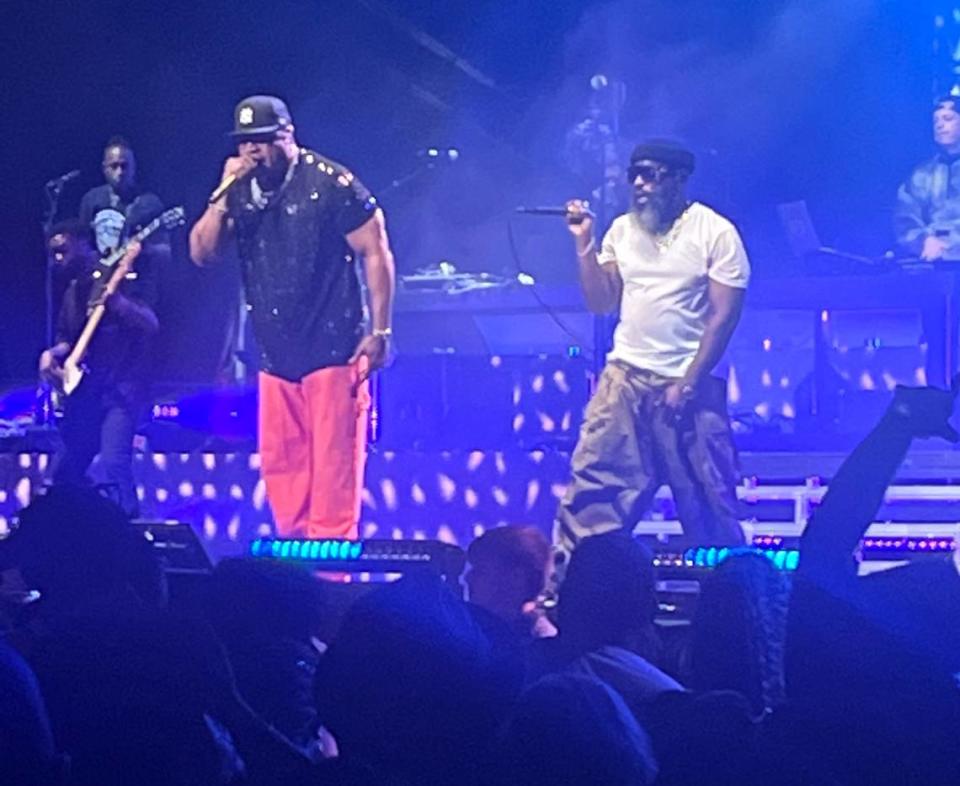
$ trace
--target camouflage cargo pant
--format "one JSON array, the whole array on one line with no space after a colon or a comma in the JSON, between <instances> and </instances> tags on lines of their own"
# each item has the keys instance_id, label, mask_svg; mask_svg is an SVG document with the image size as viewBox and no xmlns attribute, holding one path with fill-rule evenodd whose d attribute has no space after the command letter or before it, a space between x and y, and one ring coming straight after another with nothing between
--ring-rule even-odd
<instances>
[{"instance_id":1,"label":"camouflage cargo pant","mask_svg":"<svg viewBox=\"0 0 960 786\"><path fill-rule=\"evenodd\" d=\"M726 408L726 382L716 377L707 377L678 418L659 402L663 391L673 380L614 361L607 363L587 410L571 462L572 480L558 508L553 541L561 564L581 538L623 527L632 529L649 507L658 488L665 483L671 488L686 541L712 545L727 545L743 543L735 488L738 478L737 460Z\"/></svg>"}]
</instances>

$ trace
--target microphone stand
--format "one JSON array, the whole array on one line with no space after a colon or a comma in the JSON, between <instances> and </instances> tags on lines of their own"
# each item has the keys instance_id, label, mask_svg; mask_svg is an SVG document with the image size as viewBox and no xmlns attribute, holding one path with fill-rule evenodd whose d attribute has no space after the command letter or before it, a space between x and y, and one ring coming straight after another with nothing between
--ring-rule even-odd
<instances>
[{"instance_id":1,"label":"microphone stand","mask_svg":"<svg viewBox=\"0 0 960 786\"><path fill-rule=\"evenodd\" d=\"M421 177L430 167L426 164L419 164L417 167L406 173L393 179L386 185L378 189L376 193L381 195L405 188L407 184Z\"/></svg>"},{"instance_id":2,"label":"microphone stand","mask_svg":"<svg viewBox=\"0 0 960 786\"><path fill-rule=\"evenodd\" d=\"M618 206L616 190L618 181L615 174L620 168L620 114L625 95L625 86L619 81L604 82L600 90L590 80L592 88L590 117L580 124L580 134L590 149L597 152L599 186L594 192L598 197L594 210L599 242L601 242L614 218ZM608 315L595 315L593 319L593 384L594 388L603 369L616 318Z\"/></svg>"},{"instance_id":3,"label":"microphone stand","mask_svg":"<svg viewBox=\"0 0 960 786\"><path fill-rule=\"evenodd\" d=\"M426 157L403 174L395 177L388 183L376 190L381 199L385 195L404 190L411 182L418 181L428 172L437 169L439 165L452 165L457 159L449 156ZM371 405L369 413L368 432L367 436L369 444L375 444L379 441L382 434L382 392L380 374L375 373L369 376ZM360 276L361 292L364 303L368 302L365 276Z\"/></svg>"},{"instance_id":4,"label":"microphone stand","mask_svg":"<svg viewBox=\"0 0 960 786\"><path fill-rule=\"evenodd\" d=\"M45 192L48 203L42 224L44 244L45 270L44 284L45 338L45 349L51 348L54 340L54 292L53 269L46 247L48 237L53 227L57 215L59 202L65 183L62 179L46 185ZM52 387L48 382L42 381L38 383L35 400L34 423L40 426L51 426L55 423Z\"/></svg>"},{"instance_id":5,"label":"microphone stand","mask_svg":"<svg viewBox=\"0 0 960 786\"><path fill-rule=\"evenodd\" d=\"M428 172L442 168L455 165L460 153L452 147L442 152L438 147L438 156L426 156L407 172L394 178L387 184L377 189L376 193L381 195L404 189L411 182L419 179Z\"/></svg>"}]
</instances>

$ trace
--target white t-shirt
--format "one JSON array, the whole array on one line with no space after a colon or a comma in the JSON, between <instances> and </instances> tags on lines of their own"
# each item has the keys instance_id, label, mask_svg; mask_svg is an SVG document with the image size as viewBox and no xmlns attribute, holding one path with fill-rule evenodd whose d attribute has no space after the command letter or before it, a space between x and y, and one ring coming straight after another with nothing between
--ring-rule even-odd
<instances>
[{"instance_id":1,"label":"white t-shirt","mask_svg":"<svg viewBox=\"0 0 960 786\"><path fill-rule=\"evenodd\" d=\"M623 281L620 317L614 336L614 347L607 357L668 377L681 377L692 362L704 333L708 306L708 283L710 279L729 287L746 288L750 275L750 266L739 234L731 222L703 204L694 202L666 235L673 240L662 250L632 212L622 215L615 220L604 238L598 260L599 264L616 263Z\"/></svg>"}]
</instances>

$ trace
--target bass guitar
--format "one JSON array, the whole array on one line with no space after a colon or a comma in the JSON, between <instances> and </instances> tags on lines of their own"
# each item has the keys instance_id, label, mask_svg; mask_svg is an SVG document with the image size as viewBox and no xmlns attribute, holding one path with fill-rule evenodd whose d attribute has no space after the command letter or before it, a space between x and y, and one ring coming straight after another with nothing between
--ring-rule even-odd
<instances>
[{"instance_id":1,"label":"bass guitar","mask_svg":"<svg viewBox=\"0 0 960 786\"><path fill-rule=\"evenodd\" d=\"M101 267L116 267L90 311L85 326L62 365L63 373L59 388L64 395L69 396L78 388L86 372L84 362L93 338L106 312L106 302L116 291L126 276L131 272L135 260L140 252L142 243L159 229L172 229L183 224L185 220L184 209L179 206L167 210L132 236L126 244L103 259L100 263Z\"/></svg>"}]
</instances>

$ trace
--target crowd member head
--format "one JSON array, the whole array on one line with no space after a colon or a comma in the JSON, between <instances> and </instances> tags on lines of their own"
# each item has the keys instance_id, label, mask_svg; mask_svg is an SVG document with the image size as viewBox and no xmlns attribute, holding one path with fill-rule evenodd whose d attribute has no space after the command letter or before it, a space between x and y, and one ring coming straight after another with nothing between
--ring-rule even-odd
<instances>
[{"instance_id":1,"label":"crowd member head","mask_svg":"<svg viewBox=\"0 0 960 786\"><path fill-rule=\"evenodd\" d=\"M659 764L658 786L693 786L701 784L716 786L740 786L744 784L791 783L793 778L783 772L783 762L777 760L774 773L765 771L758 740L760 728L752 716L747 699L736 691L710 691L702 693L683 691L662 692L637 714L650 736ZM831 784L829 780L813 780L805 783Z\"/></svg>"},{"instance_id":2,"label":"crowd member head","mask_svg":"<svg viewBox=\"0 0 960 786\"><path fill-rule=\"evenodd\" d=\"M238 558L221 560L214 570L208 586L207 607L211 622L226 638L243 637L284 638L308 642L317 634L323 619L326 603L326 595L323 584L310 573L297 566L267 560Z\"/></svg>"},{"instance_id":3,"label":"crowd member head","mask_svg":"<svg viewBox=\"0 0 960 786\"><path fill-rule=\"evenodd\" d=\"M36 499L20 513L18 526L3 544L2 558L21 572L27 586L39 590L40 598L28 608L34 612L19 631L48 706L55 739L70 760L72 784L134 783L142 784L215 783L229 747L213 733L205 716L217 717L234 685L217 640L201 625L178 620L160 609L162 578L150 547L116 505L92 489L60 485Z\"/></svg>"},{"instance_id":4,"label":"crowd member head","mask_svg":"<svg viewBox=\"0 0 960 786\"><path fill-rule=\"evenodd\" d=\"M76 220L67 220L53 225L47 236L46 246L49 266L67 276L73 277L93 268L98 258L96 253L93 235L89 227Z\"/></svg>"},{"instance_id":5,"label":"crowd member head","mask_svg":"<svg viewBox=\"0 0 960 786\"><path fill-rule=\"evenodd\" d=\"M313 683L320 651L316 643L327 607L325 584L301 566L259 559L227 559L218 563L207 585L206 608L208 618L227 650L240 692L253 709L274 727L297 744L309 745L316 741L316 713L313 698Z\"/></svg>"},{"instance_id":6,"label":"crowd member head","mask_svg":"<svg viewBox=\"0 0 960 786\"><path fill-rule=\"evenodd\" d=\"M687 204L686 183L695 166L695 158L692 152L673 141L654 139L638 144L631 155L627 178L634 188L633 209L647 229L657 232L666 224L671 223Z\"/></svg>"},{"instance_id":7,"label":"crowd member head","mask_svg":"<svg viewBox=\"0 0 960 786\"><path fill-rule=\"evenodd\" d=\"M346 613L337 635L320 662L315 685L320 722L332 733L345 760L369 764L379 773L409 784L476 783L478 763L489 751L499 705L492 693L489 645L465 606L439 579L410 576L361 596Z\"/></svg>"},{"instance_id":8,"label":"crowd member head","mask_svg":"<svg viewBox=\"0 0 960 786\"><path fill-rule=\"evenodd\" d=\"M643 648L643 642L648 638L656 608L652 555L648 549L626 532L616 530L611 532L586 538L577 545L570 560L559 594L559 626L561 635L575 652L586 653L604 646L618 646L636 650Z\"/></svg>"},{"instance_id":9,"label":"crowd member head","mask_svg":"<svg viewBox=\"0 0 960 786\"><path fill-rule=\"evenodd\" d=\"M55 740L69 758L72 785L83 786L110 784L137 784L141 786L234 783L242 768L234 742L220 723L230 723L241 707L230 667L217 640L204 624L158 612L113 603L58 620L36 643L30 655L50 712Z\"/></svg>"},{"instance_id":10,"label":"crowd member head","mask_svg":"<svg viewBox=\"0 0 960 786\"><path fill-rule=\"evenodd\" d=\"M784 700L784 652L787 608L789 588L787 578L763 555L747 551L729 556L702 584L692 639L690 687L702 690L736 689L749 699L753 712L757 714L775 707Z\"/></svg>"},{"instance_id":11,"label":"crowd member head","mask_svg":"<svg viewBox=\"0 0 960 786\"><path fill-rule=\"evenodd\" d=\"M57 755L47 710L35 676L19 653L0 637L0 699L4 705L0 716L0 770L4 775L4 783L10 786L55 786L59 783L65 783L62 759Z\"/></svg>"},{"instance_id":12,"label":"crowd member head","mask_svg":"<svg viewBox=\"0 0 960 786\"><path fill-rule=\"evenodd\" d=\"M934 141L946 153L952 155L960 154L960 97L950 95L939 99L935 104L933 114L933 125Z\"/></svg>"},{"instance_id":13,"label":"crowd member head","mask_svg":"<svg viewBox=\"0 0 960 786\"><path fill-rule=\"evenodd\" d=\"M0 557L4 567L17 569L28 588L40 591L40 608L62 608L84 603L94 598L129 594L150 605L161 605L165 598L165 588L161 571L146 541L130 528L129 519L117 505L94 490L61 484L50 489L21 511L17 527L2 545Z\"/></svg>"},{"instance_id":14,"label":"crowd member head","mask_svg":"<svg viewBox=\"0 0 960 786\"><path fill-rule=\"evenodd\" d=\"M516 527L504 526L489 530L472 542L467 551L468 569L465 578L470 601L507 622L514 622L523 616L524 608L534 601L543 589L550 559L550 546L544 535L535 527Z\"/></svg>"},{"instance_id":15,"label":"crowd member head","mask_svg":"<svg viewBox=\"0 0 960 786\"><path fill-rule=\"evenodd\" d=\"M544 677L522 694L502 735L496 758L499 763L497 777L498 783L552 786L588 784L604 784L608 786L640 786L653 783L657 774L657 765L648 737L618 694L601 681L578 675L562 674Z\"/></svg>"},{"instance_id":16,"label":"crowd member head","mask_svg":"<svg viewBox=\"0 0 960 786\"><path fill-rule=\"evenodd\" d=\"M102 171L107 184L120 196L126 198L130 197L136 189L136 159L130 144L123 137L115 136L108 141L104 149L104 155L102 163Z\"/></svg>"},{"instance_id":17,"label":"crowd member head","mask_svg":"<svg viewBox=\"0 0 960 786\"><path fill-rule=\"evenodd\" d=\"M291 115L285 103L275 96L256 95L245 98L235 107L235 130L230 134L236 143L239 156L245 159L263 187L270 189L279 185L285 177L291 163L296 157L298 151Z\"/></svg>"}]
</instances>

